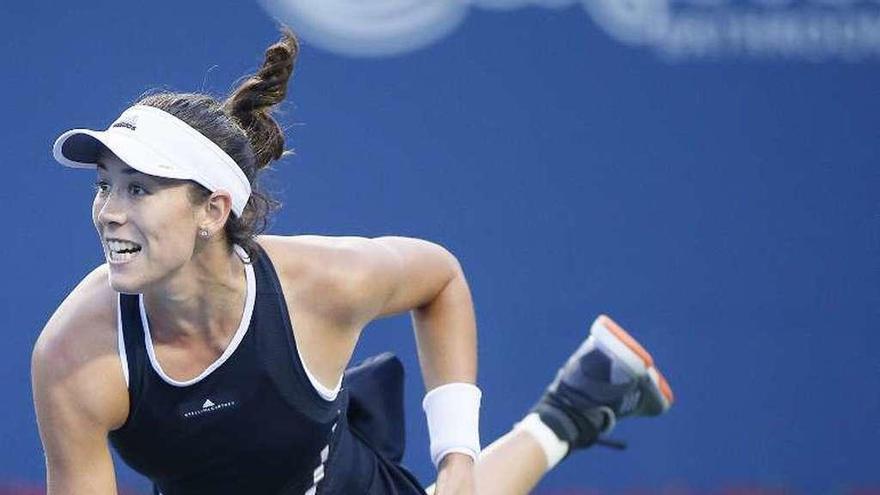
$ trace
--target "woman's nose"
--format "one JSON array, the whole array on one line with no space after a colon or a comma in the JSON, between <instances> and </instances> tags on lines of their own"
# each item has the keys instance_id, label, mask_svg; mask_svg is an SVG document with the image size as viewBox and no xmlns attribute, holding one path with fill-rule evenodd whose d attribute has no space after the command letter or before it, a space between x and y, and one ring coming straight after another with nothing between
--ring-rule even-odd
<instances>
[{"instance_id":1,"label":"woman's nose","mask_svg":"<svg viewBox=\"0 0 880 495\"><path fill-rule=\"evenodd\" d=\"M123 201L115 193L111 192L104 199L103 203L99 205L97 219L102 225L106 226L114 224L123 224L126 219L126 209Z\"/></svg>"}]
</instances>

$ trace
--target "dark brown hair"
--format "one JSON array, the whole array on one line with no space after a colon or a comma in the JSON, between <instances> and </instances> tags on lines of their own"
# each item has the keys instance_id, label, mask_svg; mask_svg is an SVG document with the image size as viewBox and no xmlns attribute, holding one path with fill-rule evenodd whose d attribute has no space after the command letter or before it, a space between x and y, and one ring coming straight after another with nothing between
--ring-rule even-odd
<instances>
[{"instance_id":1,"label":"dark brown hair","mask_svg":"<svg viewBox=\"0 0 880 495\"><path fill-rule=\"evenodd\" d=\"M272 111L284 100L299 50L297 38L291 30L282 27L282 38L266 50L264 62L258 72L249 76L222 102L206 94L160 92L143 97L136 103L158 108L182 120L211 140L232 157L249 179L253 191L241 216L230 215L225 225L225 232L229 242L241 245L250 255L254 255L254 238L267 229L270 214L280 207L280 203L260 188L257 180L260 170L285 155L283 131L272 116ZM193 183L191 199L196 203L207 200L211 192L199 184Z\"/></svg>"}]
</instances>

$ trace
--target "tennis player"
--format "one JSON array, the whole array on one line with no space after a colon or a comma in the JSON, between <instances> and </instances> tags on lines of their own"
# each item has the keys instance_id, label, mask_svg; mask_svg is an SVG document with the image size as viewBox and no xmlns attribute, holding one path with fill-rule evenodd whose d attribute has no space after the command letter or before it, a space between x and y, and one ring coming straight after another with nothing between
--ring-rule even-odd
<instances>
[{"instance_id":1,"label":"tennis player","mask_svg":"<svg viewBox=\"0 0 880 495\"><path fill-rule=\"evenodd\" d=\"M155 493L167 495L220 494L425 494L425 490L400 463L403 453L402 366L388 353L348 368L362 329L375 318L410 311L427 393L423 402L429 428L431 457L438 470L434 495L526 493L570 451L603 442L603 435L624 415L659 415L672 405L672 393L647 352L607 316L597 318L587 339L564 365L533 409L507 434L481 451L478 422L481 393L476 384L476 326L469 288L457 259L441 246L419 239L263 235L267 220L276 203L257 187L261 169L284 155L284 136L270 111L284 99L298 51L297 39L288 31L267 50L263 66L222 102L201 94L158 93L147 96L123 112L105 131L75 129L62 134L55 143L54 156L63 165L97 171L93 221L107 261L86 276L57 309L35 344L32 367L35 404L46 457L49 495L108 495L117 493L111 445L126 463L152 481Z\"/></svg>"}]
</instances>

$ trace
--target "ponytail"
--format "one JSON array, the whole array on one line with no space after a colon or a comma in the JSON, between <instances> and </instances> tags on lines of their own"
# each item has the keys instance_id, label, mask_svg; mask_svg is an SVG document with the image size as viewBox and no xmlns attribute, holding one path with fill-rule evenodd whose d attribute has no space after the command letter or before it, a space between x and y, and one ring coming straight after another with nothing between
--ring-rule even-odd
<instances>
[{"instance_id":1,"label":"ponytail","mask_svg":"<svg viewBox=\"0 0 880 495\"><path fill-rule=\"evenodd\" d=\"M155 93L144 97L136 103L158 108L175 116L210 139L234 159L252 184L252 194L240 217L230 216L224 228L229 243L241 245L252 257L255 253L255 237L267 229L270 216L281 204L258 186L258 172L274 160L278 160L285 155L283 130L270 114L284 100L299 50L299 44L293 32L287 28L282 28L282 38L266 50L264 62L257 73L249 76L222 103L209 95L194 93ZM211 192L194 182L191 197L195 203L206 200Z\"/></svg>"},{"instance_id":2,"label":"ponytail","mask_svg":"<svg viewBox=\"0 0 880 495\"><path fill-rule=\"evenodd\" d=\"M223 103L223 110L236 120L248 137L255 155L257 168L262 169L272 161L281 158L284 153L284 137L283 132L271 114L276 105L282 102L286 95L288 83L293 73L294 66L299 50L299 44L294 34L289 29L283 28L281 39L266 50L264 63L257 73L248 77Z\"/></svg>"}]
</instances>

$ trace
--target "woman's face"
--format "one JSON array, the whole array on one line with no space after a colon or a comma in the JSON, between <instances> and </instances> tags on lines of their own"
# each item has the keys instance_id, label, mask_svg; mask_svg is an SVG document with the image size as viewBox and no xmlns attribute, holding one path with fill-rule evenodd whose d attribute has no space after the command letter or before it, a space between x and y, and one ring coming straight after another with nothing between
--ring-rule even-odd
<instances>
[{"instance_id":1,"label":"woman's face","mask_svg":"<svg viewBox=\"0 0 880 495\"><path fill-rule=\"evenodd\" d=\"M97 170L96 194L93 205L93 220L101 241L109 269L110 283L114 290L125 293L142 293L148 287L158 282L167 281L192 259L199 222L199 210L189 199L189 182L160 178L144 174L129 167L113 154L106 154L99 162Z\"/></svg>"}]
</instances>

